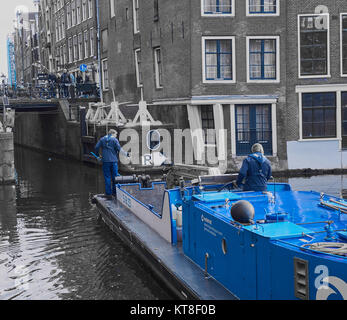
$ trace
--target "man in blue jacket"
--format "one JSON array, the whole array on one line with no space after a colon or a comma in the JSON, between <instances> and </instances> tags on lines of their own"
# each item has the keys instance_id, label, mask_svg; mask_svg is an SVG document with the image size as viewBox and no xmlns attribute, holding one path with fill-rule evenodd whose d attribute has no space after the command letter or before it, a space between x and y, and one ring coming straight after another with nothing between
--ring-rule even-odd
<instances>
[{"instance_id":1,"label":"man in blue jacket","mask_svg":"<svg viewBox=\"0 0 347 320\"><path fill-rule=\"evenodd\" d=\"M117 138L117 131L110 129L109 134L100 139L95 148L96 155L100 155L99 154L100 147L102 150L102 156L101 160L103 161L103 171L105 182L105 188L106 196L112 197L111 196L116 193L116 188L115 177L119 176L118 169L118 160L119 162L118 155L121 151L125 156L129 157L129 153L125 152L121 147L119 142Z\"/></svg>"},{"instance_id":2,"label":"man in blue jacket","mask_svg":"<svg viewBox=\"0 0 347 320\"><path fill-rule=\"evenodd\" d=\"M261 144L256 143L252 147L251 151L252 153L244 160L241 168L239 174L238 178L236 182L237 186L241 188L242 187L244 191L267 191L267 181L271 178L272 174L271 164L268 159L264 156L264 152L263 148Z\"/></svg>"}]
</instances>

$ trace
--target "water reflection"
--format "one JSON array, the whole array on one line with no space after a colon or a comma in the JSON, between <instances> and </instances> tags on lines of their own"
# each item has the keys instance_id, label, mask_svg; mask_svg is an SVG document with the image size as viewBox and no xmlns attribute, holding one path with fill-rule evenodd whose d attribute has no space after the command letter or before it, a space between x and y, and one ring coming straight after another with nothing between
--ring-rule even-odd
<instances>
[{"instance_id":1,"label":"water reflection","mask_svg":"<svg viewBox=\"0 0 347 320\"><path fill-rule=\"evenodd\" d=\"M291 185L294 190L304 190L308 191L313 190L319 192L323 192L330 195L335 196L342 197L346 198L347 194L346 192L347 188L347 175L325 175L323 176L316 176L305 178L302 177L298 178L289 178L288 181Z\"/></svg>"},{"instance_id":2,"label":"water reflection","mask_svg":"<svg viewBox=\"0 0 347 320\"><path fill-rule=\"evenodd\" d=\"M0 186L0 299L169 299L170 297L146 271L136 258L106 226L97 222L95 210L89 203L89 194L102 192L103 186L100 170L64 160L52 159L45 155L17 147L15 157L18 180L16 187L10 186Z\"/></svg>"}]
</instances>

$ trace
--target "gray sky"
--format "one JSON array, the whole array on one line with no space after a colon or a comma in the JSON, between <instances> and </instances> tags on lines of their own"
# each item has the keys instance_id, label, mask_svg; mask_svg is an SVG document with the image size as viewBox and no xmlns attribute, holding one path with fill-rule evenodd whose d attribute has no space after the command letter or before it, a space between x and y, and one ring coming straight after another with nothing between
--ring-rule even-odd
<instances>
[{"instance_id":1,"label":"gray sky","mask_svg":"<svg viewBox=\"0 0 347 320\"><path fill-rule=\"evenodd\" d=\"M24 5L28 7L30 11L34 10L33 0L1 0L0 3L1 4L0 9L0 74L3 73L6 75L8 70L7 63L7 55L6 40L7 34L13 32L13 21L15 18L15 10L17 6Z\"/></svg>"}]
</instances>

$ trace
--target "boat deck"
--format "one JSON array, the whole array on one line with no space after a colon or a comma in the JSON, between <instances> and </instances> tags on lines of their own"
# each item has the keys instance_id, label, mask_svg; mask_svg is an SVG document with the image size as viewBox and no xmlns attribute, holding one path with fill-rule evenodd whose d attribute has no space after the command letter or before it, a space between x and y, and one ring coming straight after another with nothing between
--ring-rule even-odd
<instances>
[{"instance_id":1,"label":"boat deck","mask_svg":"<svg viewBox=\"0 0 347 320\"><path fill-rule=\"evenodd\" d=\"M258 223L252 226L246 226L245 228L261 236L275 240L280 240L282 244L286 244L295 247L299 250L304 244L312 242L347 242L343 237L345 233L347 225L347 205L344 213L344 207L347 203L340 199L326 195L321 198L320 194L313 191L309 192L305 191L278 191L273 199L273 193L251 192L253 193L241 192L226 192L218 193L218 197L212 194L208 195L196 196L200 200L199 205L207 210L211 210L223 220L229 223L233 222L230 211L231 206L240 199L249 201L253 206L255 210L254 222L265 221L268 223ZM324 206L320 203L334 203L329 200L336 201L340 201L342 210L338 210ZM331 235L331 239L327 239L327 225L330 225L332 231ZM276 222L282 222L280 229ZM230 202L226 206L226 199ZM339 259L332 256L331 259ZM341 231L341 237L338 236Z\"/></svg>"},{"instance_id":2,"label":"boat deck","mask_svg":"<svg viewBox=\"0 0 347 320\"><path fill-rule=\"evenodd\" d=\"M180 245L174 246L166 241L127 209L115 200L108 200L101 196L95 196L94 200L102 218L109 227L144 260L154 274L180 299L219 300L234 300L238 298L230 292L214 279L210 277L206 278L204 272L200 267L185 256Z\"/></svg>"}]
</instances>

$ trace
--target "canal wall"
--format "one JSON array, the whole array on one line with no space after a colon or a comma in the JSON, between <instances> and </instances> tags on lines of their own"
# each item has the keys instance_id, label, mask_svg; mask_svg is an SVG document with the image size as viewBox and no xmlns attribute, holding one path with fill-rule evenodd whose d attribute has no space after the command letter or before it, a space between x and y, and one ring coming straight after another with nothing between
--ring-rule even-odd
<instances>
[{"instance_id":1,"label":"canal wall","mask_svg":"<svg viewBox=\"0 0 347 320\"><path fill-rule=\"evenodd\" d=\"M9 132L4 133L0 133L0 184L4 184L13 183L15 180L14 154L13 133Z\"/></svg>"},{"instance_id":2,"label":"canal wall","mask_svg":"<svg viewBox=\"0 0 347 320\"><path fill-rule=\"evenodd\" d=\"M60 107L57 111L41 112L29 112L17 113L15 121L14 136L14 143L27 147L60 156L77 160L81 160L81 149L80 126L77 121L68 121Z\"/></svg>"},{"instance_id":3,"label":"canal wall","mask_svg":"<svg viewBox=\"0 0 347 320\"><path fill-rule=\"evenodd\" d=\"M88 102L72 104L73 113L69 111L69 105L67 101L61 100L59 108L55 111L17 113L13 135L14 143L54 155L78 161L85 161L97 163L94 158L90 156L90 151L94 151L94 147L99 138L105 135L108 130L116 127L111 125L107 126L93 125L88 125L87 137L90 142L87 151L82 136L79 115L77 111L79 106L87 106ZM313 141L311 147L307 149L307 143L304 145L297 142L288 142L287 146L289 153L288 162L289 166L270 158L276 176L280 175L291 176L347 172L347 152L334 152L338 147L338 141L329 141L321 148ZM171 145L171 150L169 156L174 163L184 163L186 146L185 144L192 139L186 139L177 146L174 140L174 128L189 129L189 124L186 105L171 108L166 106L149 106L148 109L155 120L160 121L164 124L149 128L163 130ZM146 137L141 126L134 126L133 129L139 133L140 141L136 150L131 150L132 156L139 161L121 165L122 171L127 173L150 172L155 168L141 166L141 156L150 152L146 147ZM233 158L228 149L228 162L227 169L228 173L238 172L244 158L237 159ZM134 106L122 106L121 110L127 119L134 119L138 108ZM127 147L130 138L126 135L121 135L124 129L120 129L120 140L122 145ZM179 146L181 159L175 158L177 150ZM230 132L228 132L228 145L230 145ZM89 153L89 159L85 158ZM172 123L167 123L168 119ZM159 151L168 151L160 149ZM323 154L321 150L325 150Z\"/></svg>"}]
</instances>

